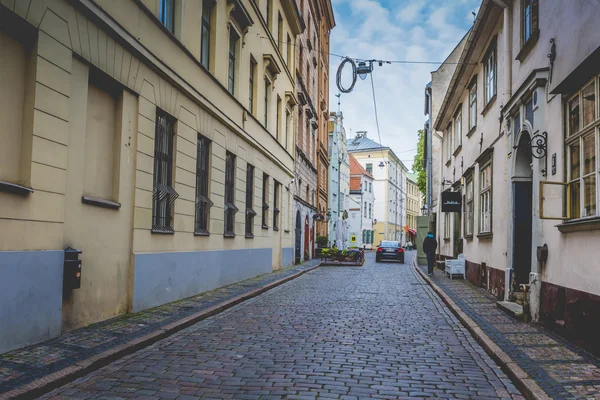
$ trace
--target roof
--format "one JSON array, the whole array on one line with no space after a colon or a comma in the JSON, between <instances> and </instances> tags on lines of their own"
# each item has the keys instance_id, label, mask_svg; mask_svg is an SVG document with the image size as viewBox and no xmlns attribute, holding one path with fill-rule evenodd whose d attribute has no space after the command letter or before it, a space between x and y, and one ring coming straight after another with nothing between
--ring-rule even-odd
<instances>
[{"instance_id":1,"label":"roof","mask_svg":"<svg viewBox=\"0 0 600 400\"><path fill-rule=\"evenodd\" d=\"M352 154L349 154L350 173L351 177L353 175L363 175L372 176L371 174L367 172Z\"/></svg>"},{"instance_id":2,"label":"roof","mask_svg":"<svg viewBox=\"0 0 600 400\"><path fill-rule=\"evenodd\" d=\"M350 180L350 191L360 191L361 187L362 178L357 176L353 177L351 175Z\"/></svg>"},{"instance_id":3,"label":"roof","mask_svg":"<svg viewBox=\"0 0 600 400\"><path fill-rule=\"evenodd\" d=\"M418 176L417 174L412 172L409 172L406 174L409 180L416 184L418 180Z\"/></svg>"},{"instance_id":4,"label":"roof","mask_svg":"<svg viewBox=\"0 0 600 400\"><path fill-rule=\"evenodd\" d=\"M361 137L359 138L355 138L348 140L347 147L349 152L353 151L358 152L368 150L389 149L389 147L381 145L373 140L366 137Z\"/></svg>"}]
</instances>

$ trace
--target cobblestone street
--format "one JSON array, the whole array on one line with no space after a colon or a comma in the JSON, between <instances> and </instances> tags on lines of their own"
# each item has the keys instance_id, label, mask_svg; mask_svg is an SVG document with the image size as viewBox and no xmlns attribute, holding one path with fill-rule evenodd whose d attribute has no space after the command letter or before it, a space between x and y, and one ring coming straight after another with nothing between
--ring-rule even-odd
<instances>
[{"instance_id":1,"label":"cobblestone street","mask_svg":"<svg viewBox=\"0 0 600 400\"><path fill-rule=\"evenodd\" d=\"M363 268L320 268L267 293L190 327L172 336L48 394L43 398L105 398L176 399L217 398L257 399L284 398L404 398L427 397L472 399L522 398L518 391L411 267L414 252L407 254L406 264L374 264L374 254L369 254Z\"/></svg>"}]
</instances>

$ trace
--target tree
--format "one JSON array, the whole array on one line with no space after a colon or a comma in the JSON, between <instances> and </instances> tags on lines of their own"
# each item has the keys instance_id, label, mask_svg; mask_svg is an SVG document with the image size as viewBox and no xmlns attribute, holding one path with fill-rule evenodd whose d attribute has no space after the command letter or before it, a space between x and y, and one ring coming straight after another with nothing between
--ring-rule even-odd
<instances>
[{"instance_id":1,"label":"tree","mask_svg":"<svg viewBox=\"0 0 600 400\"><path fill-rule=\"evenodd\" d=\"M422 196L425 196L427 183L426 182L426 171L423 166L424 162L424 131L419 129L418 133L418 137L417 152L415 156L413 161L412 170L417 176L417 185L420 192Z\"/></svg>"}]
</instances>

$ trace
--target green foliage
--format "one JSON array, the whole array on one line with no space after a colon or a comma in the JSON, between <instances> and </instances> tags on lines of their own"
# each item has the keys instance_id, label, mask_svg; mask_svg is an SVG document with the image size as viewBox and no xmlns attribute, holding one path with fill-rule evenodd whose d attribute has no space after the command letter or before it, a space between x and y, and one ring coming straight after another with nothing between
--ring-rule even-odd
<instances>
[{"instance_id":1,"label":"green foliage","mask_svg":"<svg viewBox=\"0 0 600 400\"><path fill-rule=\"evenodd\" d=\"M326 236L317 236L317 240L316 238L317 244L321 247L326 247L328 243L328 237Z\"/></svg>"},{"instance_id":2,"label":"green foliage","mask_svg":"<svg viewBox=\"0 0 600 400\"><path fill-rule=\"evenodd\" d=\"M426 171L423 167L424 157L424 133L423 129L418 131L418 136L417 153L414 158L412 170L417 176L417 185L420 192L422 196L425 196L426 190Z\"/></svg>"}]
</instances>

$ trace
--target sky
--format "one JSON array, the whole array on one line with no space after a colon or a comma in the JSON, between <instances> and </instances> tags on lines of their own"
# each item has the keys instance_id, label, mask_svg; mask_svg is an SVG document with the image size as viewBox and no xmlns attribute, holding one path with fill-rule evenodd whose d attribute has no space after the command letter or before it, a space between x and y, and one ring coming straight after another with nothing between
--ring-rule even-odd
<instances>
[{"instance_id":1,"label":"sky","mask_svg":"<svg viewBox=\"0 0 600 400\"><path fill-rule=\"evenodd\" d=\"M351 58L443 62L473 24L474 18L472 12L478 10L481 0L331 0L337 26L331 31L330 53ZM438 68L440 64L393 64L374 65L373 77L382 144L390 147L410 170L416 150L417 132L425 124L424 107L424 88L431 79L431 72ZM341 110L344 116L344 126L349 137L354 137L357 131L366 131L369 138L379 142L375 116L371 80L368 76L364 81L359 78L352 92L340 94ZM342 57L330 55L330 111L338 111L336 77ZM347 63L342 75L343 86L349 87L351 66Z\"/></svg>"}]
</instances>

